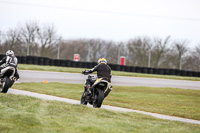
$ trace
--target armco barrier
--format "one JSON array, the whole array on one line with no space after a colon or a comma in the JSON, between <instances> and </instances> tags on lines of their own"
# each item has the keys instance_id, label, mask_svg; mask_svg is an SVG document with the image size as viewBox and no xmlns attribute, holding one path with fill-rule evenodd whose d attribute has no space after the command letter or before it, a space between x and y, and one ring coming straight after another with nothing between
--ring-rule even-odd
<instances>
[{"instance_id":1,"label":"armco barrier","mask_svg":"<svg viewBox=\"0 0 200 133\"><path fill-rule=\"evenodd\" d=\"M28 56L17 56L18 60L18 63L22 64L26 64L43 65L57 66L68 67L72 67L85 68L89 69L94 67L94 66L98 64L95 62L77 62L69 60L63 60L51 59L46 57ZM111 68L112 70L119 71L131 72L140 73L152 74L169 75L185 76L196 77L200 77L200 72L192 71L181 70L175 69L154 68L143 67L135 66L123 66L115 64L108 64ZM6 56L4 55L0 55L0 59L1 59Z\"/></svg>"}]
</instances>

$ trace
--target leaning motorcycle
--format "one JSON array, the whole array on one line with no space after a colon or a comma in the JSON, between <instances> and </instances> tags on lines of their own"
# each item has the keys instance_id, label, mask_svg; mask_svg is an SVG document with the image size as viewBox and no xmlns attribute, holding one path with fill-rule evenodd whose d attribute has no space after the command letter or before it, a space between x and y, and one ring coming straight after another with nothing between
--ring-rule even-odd
<instances>
[{"instance_id":1,"label":"leaning motorcycle","mask_svg":"<svg viewBox=\"0 0 200 133\"><path fill-rule=\"evenodd\" d=\"M87 87L85 88L82 94L81 99L81 104L86 105L87 105L87 103L91 104L92 105L96 108L100 108L103 102L104 98L108 96L108 95L112 89L112 86L110 86L108 87L109 82L105 79L107 78L100 78L96 80L95 76L89 75L88 71L83 71L82 74L87 75L88 75L88 79L92 82L90 83L94 82L95 83L91 84L91 94L86 94L87 90L85 90Z\"/></svg>"},{"instance_id":2,"label":"leaning motorcycle","mask_svg":"<svg viewBox=\"0 0 200 133\"><path fill-rule=\"evenodd\" d=\"M1 93L7 93L8 90L13 84L16 80L16 78L14 76L15 72L15 68L11 66L9 66L1 70L2 76L0 79L0 89Z\"/></svg>"}]
</instances>

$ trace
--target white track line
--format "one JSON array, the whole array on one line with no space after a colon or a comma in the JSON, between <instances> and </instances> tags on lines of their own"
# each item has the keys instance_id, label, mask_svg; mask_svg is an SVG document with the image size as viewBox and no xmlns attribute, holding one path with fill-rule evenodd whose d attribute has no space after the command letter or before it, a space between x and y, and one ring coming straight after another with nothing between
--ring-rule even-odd
<instances>
[{"instance_id":1,"label":"white track line","mask_svg":"<svg viewBox=\"0 0 200 133\"><path fill-rule=\"evenodd\" d=\"M200 121L196 120L189 119L177 117L165 115L153 113L141 111L129 109L118 107L110 106L106 105L102 105L101 108L109 110L117 111L130 112L142 113L143 114L152 116L157 118L169 120L176 121L184 122L189 123L196 124L200 124ZM53 100L65 102L73 104L80 104L80 101L76 100L69 99L65 98L58 97L44 94L41 94L33 92L26 91L14 89L9 89L8 93L19 95L23 95L30 96L46 100ZM90 105L88 105L88 107L93 107Z\"/></svg>"}]
</instances>

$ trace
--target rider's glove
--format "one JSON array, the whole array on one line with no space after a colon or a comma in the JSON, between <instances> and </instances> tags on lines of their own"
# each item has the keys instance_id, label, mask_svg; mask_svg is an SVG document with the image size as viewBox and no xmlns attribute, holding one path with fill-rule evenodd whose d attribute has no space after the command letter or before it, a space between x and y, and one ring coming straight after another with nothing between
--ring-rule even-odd
<instances>
[{"instance_id":1,"label":"rider's glove","mask_svg":"<svg viewBox=\"0 0 200 133\"><path fill-rule=\"evenodd\" d=\"M82 71L82 74L85 74L86 72L86 70Z\"/></svg>"}]
</instances>

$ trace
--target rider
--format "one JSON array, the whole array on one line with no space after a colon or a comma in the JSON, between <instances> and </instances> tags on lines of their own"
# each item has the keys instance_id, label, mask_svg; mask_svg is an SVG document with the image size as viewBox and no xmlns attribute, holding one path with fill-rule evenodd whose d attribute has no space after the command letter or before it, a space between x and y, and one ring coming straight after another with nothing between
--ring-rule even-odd
<instances>
[{"instance_id":1,"label":"rider","mask_svg":"<svg viewBox=\"0 0 200 133\"><path fill-rule=\"evenodd\" d=\"M111 69L107 64L107 60L104 58L100 58L97 63L99 64L97 65L93 68L88 71L86 70L82 72L85 73L94 73L92 72L97 71L97 78L103 78L104 76L105 80L108 80L106 81L111 82ZM87 93L90 94L91 94L91 89L93 88L89 87L95 82L95 80L87 79L86 80L85 86L84 86Z\"/></svg>"},{"instance_id":2,"label":"rider","mask_svg":"<svg viewBox=\"0 0 200 133\"><path fill-rule=\"evenodd\" d=\"M17 69L18 71L17 66L18 60L15 56L13 51L12 50L8 50L6 53L6 55L0 62L0 77L2 77L3 76L1 72L1 70L9 66L11 66L15 68L15 72L14 77L17 79L15 80L19 79L19 75ZM1 66L2 65L4 66Z\"/></svg>"}]
</instances>

